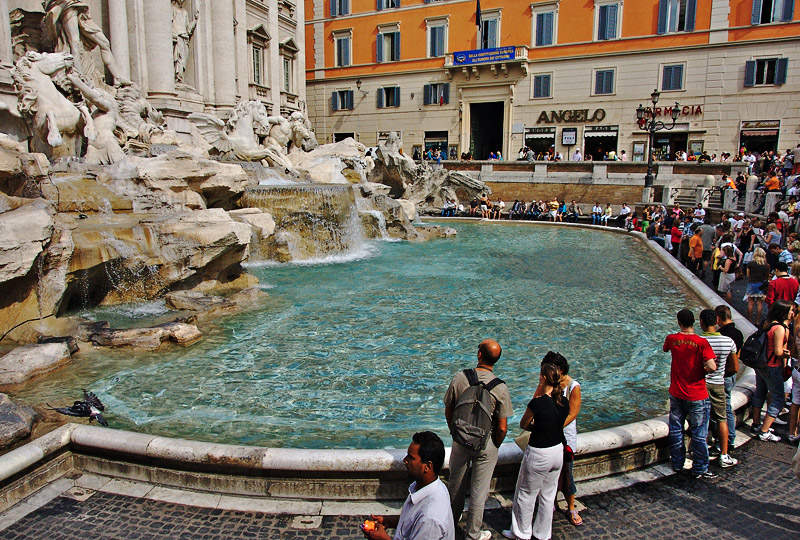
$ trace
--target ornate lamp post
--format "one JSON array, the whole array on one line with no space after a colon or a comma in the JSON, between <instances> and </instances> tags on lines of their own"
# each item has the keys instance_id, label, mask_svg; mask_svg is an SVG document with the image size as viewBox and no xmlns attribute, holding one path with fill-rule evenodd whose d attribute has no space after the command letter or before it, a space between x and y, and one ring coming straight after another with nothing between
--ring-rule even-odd
<instances>
[{"instance_id":1,"label":"ornate lamp post","mask_svg":"<svg viewBox=\"0 0 800 540\"><path fill-rule=\"evenodd\" d=\"M653 171L653 139L655 132L663 130L670 130L674 128L678 117L680 113L680 107L677 100L671 112L672 124L668 125L663 122L656 119L655 107L658 102L661 93L656 89L651 95L652 107L646 108L640 104L636 111L637 118L641 129L648 132L648 153L647 172L645 178L645 185L643 195L643 202L648 203L652 203L652 190L654 178Z\"/></svg>"}]
</instances>

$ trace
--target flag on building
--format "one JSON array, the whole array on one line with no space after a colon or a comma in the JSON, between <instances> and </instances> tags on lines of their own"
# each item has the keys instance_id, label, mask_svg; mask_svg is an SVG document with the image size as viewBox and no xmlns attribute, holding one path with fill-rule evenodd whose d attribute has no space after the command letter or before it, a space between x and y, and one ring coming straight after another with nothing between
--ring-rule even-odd
<instances>
[{"instance_id":1,"label":"flag on building","mask_svg":"<svg viewBox=\"0 0 800 540\"><path fill-rule=\"evenodd\" d=\"M480 27L482 22L481 18L481 11L480 0L476 0L476 26Z\"/></svg>"}]
</instances>

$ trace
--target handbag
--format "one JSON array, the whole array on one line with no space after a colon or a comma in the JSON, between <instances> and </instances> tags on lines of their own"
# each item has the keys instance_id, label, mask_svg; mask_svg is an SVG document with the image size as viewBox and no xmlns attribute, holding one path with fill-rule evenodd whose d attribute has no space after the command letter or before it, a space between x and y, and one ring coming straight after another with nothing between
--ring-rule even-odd
<instances>
[{"instance_id":1,"label":"handbag","mask_svg":"<svg viewBox=\"0 0 800 540\"><path fill-rule=\"evenodd\" d=\"M743 255L742 265L745 265L751 262L753 258L754 253L753 251L749 251Z\"/></svg>"}]
</instances>

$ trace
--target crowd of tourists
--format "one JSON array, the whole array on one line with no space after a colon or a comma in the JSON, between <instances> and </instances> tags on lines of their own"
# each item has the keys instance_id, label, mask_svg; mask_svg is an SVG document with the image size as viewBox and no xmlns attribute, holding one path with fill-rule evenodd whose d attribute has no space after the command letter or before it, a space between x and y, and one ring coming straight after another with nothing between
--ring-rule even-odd
<instances>
[{"instance_id":1,"label":"crowd of tourists","mask_svg":"<svg viewBox=\"0 0 800 540\"><path fill-rule=\"evenodd\" d=\"M495 340L486 339L478 347L476 368L456 372L444 396L445 417L453 442L450 458L450 473L447 486L439 478L445 455L443 441L431 431L415 434L403 461L413 482L399 516L372 516L362 527L365 537L375 540L388 540L387 527L396 527L395 539L411 540L434 539L455 540L455 530L463 512L466 492L470 493L464 533L467 540L490 540L492 532L480 529L500 446L508 431L507 420L513 413L509 390L505 382L495 375L494 369L503 351ZM550 350L541 361L537 387L523 414L519 426L527 434L516 440L524 449L514 497L510 527L502 533L507 539L547 539L551 537L553 515L557 491L563 492L567 505L566 515L572 525L579 526L584 522L575 507L576 488L572 472L572 463L577 441L577 418L581 405L580 383L570 377L568 360L562 355Z\"/></svg>"}]
</instances>

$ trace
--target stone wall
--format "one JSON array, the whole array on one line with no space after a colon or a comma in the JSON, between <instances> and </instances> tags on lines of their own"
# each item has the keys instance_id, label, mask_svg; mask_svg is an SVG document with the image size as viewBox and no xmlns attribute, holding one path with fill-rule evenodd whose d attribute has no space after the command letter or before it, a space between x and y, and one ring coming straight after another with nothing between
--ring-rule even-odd
<instances>
[{"instance_id":1,"label":"stone wall","mask_svg":"<svg viewBox=\"0 0 800 540\"><path fill-rule=\"evenodd\" d=\"M598 201L603 205L610 202L615 206L624 202L632 204L641 200L642 196L642 186L634 186L591 184L576 184L501 182L486 181L487 185L492 189L492 200L500 198L507 202L517 199L528 201L535 199L547 200L556 197L560 200L570 201L574 199L584 205L591 205ZM589 208L583 208L584 212L588 213Z\"/></svg>"}]
</instances>

